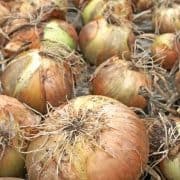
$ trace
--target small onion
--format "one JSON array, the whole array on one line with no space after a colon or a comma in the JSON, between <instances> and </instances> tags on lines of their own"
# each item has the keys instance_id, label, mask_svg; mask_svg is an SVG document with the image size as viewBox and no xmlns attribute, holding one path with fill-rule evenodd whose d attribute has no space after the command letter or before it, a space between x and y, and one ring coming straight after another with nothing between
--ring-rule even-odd
<instances>
[{"instance_id":1,"label":"small onion","mask_svg":"<svg viewBox=\"0 0 180 180\"><path fill-rule=\"evenodd\" d=\"M167 179L168 180L179 180L180 178L180 144L179 144L172 149L170 151L168 155L169 156L165 158L160 164L160 168L164 175ZM176 127L179 134L180 136L180 118L176 118Z\"/></svg>"},{"instance_id":2,"label":"small onion","mask_svg":"<svg viewBox=\"0 0 180 180\"><path fill-rule=\"evenodd\" d=\"M117 58L111 58L99 66L94 73L91 79L91 90L93 94L102 95L111 97L120 101L128 106L138 107L143 108L147 105L147 103L144 97L138 94L140 87L142 86L146 88L150 88L150 81L147 75L143 71L139 71L136 69L126 61L121 60Z\"/></svg>"},{"instance_id":3,"label":"small onion","mask_svg":"<svg viewBox=\"0 0 180 180\"><path fill-rule=\"evenodd\" d=\"M33 113L26 109L24 105L14 98L2 95L0 95L0 149L0 177L20 177L24 176L25 170L24 155L20 153L20 150L23 150L26 146L23 141L22 137L18 136L20 127L23 127L22 131L28 135L33 131L32 127L38 124L40 119L35 115Z\"/></svg>"},{"instance_id":4,"label":"small onion","mask_svg":"<svg viewBox=\"0 0 180 180\"><path fill-rule=\"evenodd\" d=\"M32 141L28 150L32 153L28 153L26 159L26 164L29 180L34 180L65 179L72 180L76 179L80 180L117 180L121 179L123 180L138 179L143 171L146 165L148 157L148 138L143 121L138 118L134 112L124 105L113 99L102 96L89 96L78 97L62 107L59 107L49 114L49 115L45 120L46 128L43 132L43 135Z\"/></svg>"},{"instance_id":5,"label":"small onion","mask_svg":"<svg viewBox=\"0 0 180 180\"><path fill-rule=\"evenodd\" d=\"M91 21L94 20L104 17L106 18L106 16L108 17L113 16L121 19L124 18L130 20L132 20L132 9L131 4L129 0L113 0L109 1L105 0L90 0L85 6L82 12L82 15L84 23L86 24Z\"/></svg>"},{"instance_id":6,"label":"small onion","mask_svg":"<svg viewBox=\"0 0 180 180\"><path fill-rule=\"evenodd\" d=\"M135 2L133 2L135 7L135 11L140 12L148 9L152 7L153 4L153 0L132 0Z\"/></svg>"},{"instance_id":7,"label":"small onion","mask_svg":"<svg viewBox=\"0 0 180 180\"><path fill-rule=\"evenodd\" d=\"M178 71L175 76L175 83L176 89L180 96L180 71Z\"/></svg>"},{"instance_id":8,"label":"small onion","mask_svg":"<svg viewBox=\"0 0 180 180\"><path fill-rule=\"evenodd\" d=\"M135 39L135 37L131 28L125 24L121 26L117 26L110 24L109 25L105 19L98 19L100 20L93 21L84 26L81 31L79 37L80 47L85 58L89 63L98 65L106 60L111 57L115 55L129 59L130 57L131 51L133 47Z\"/></svg>"},{"instance_id":9,"label":"small onion","mask_svg":"<svg viewBox=\"0 0 180 180\"><path fill-rule=\"evenodd\" d=\"M60 59L56 60L55 58L44 55L37 50L26 52L21 54L16 58L8 65L3 73L1 78L2 82L3 92L8 95L18 98L20 101L24 102L29 105L33 108L43 113L46 111L46 103L48 102L54 106L57 106L72 96L73 90L73 80L71 70L70 68L64 61L60 62Z\"/></svg>"},{"instance_id":10,"label":"small onion","mask_svg":"<svg viewBox=\"0 0 180 180\"><path fill-rule=\"evenodd\" d=\"M153 24L155 28L156 31L162 33L169 33L178 32L180 29L180 5L178 4L173 3L171 6L167 7L164 6L158 7L153 11Z\"/></svg>"},{"instance_id":11,"label":"small onion","mask_svg":"<svg viewBox=\"0 0 180 180\"><path fill-rule=\"evenodd\" d=\"M167 33L160 35L156 36L156 37L151 47L151 51L154 58L154 60L155 60L161 64L163 68L167 69L171 69L175 63L178 59L178 52L180 49L180 42L178 41L176 41L176 35L172 33Z\"/></svg>"},{"instance_id":12,"label":"small onion","mask_svg":"<svg viewBox=\"0 0 180 180\"><path fill-rule=\"evenodd\" d=\"M76 32L74 28L71 24L66 23L65 21L59 20L52 20L44 24L40 24L40 28L36 28L27 26L21 28L17 31L15 31L10 37L12 38L6 44L4 49L5 53L6 58L7 57L11 56L16 53L23 49L24 46L27 46L26 49L34 49L42 47L45 49L49 48L49 42L52 43L54 42L55 46L59 46L57 45L62 44L73 50L76 49L78 42L78 37Z\"/></svg>"}]
</instances>

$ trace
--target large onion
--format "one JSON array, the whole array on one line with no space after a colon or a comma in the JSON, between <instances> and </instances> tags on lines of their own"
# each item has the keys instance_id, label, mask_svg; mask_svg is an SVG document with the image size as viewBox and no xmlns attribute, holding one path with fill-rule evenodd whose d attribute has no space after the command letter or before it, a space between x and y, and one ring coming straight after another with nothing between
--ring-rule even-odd
<instances>
[{"instance_id":1,"label":"large onion","mask_svg":"<svg viewBox=\"0 0 180 180\"><path fill-rule=\"evenodd\" d=\"M60 20L52 20L44 24L40 24L38 28L26 26L21 28L17 31L10 35L11 39L6 44L4 49L5 51L5 56L8 57L15 53L20 52L18 51L23 50L23 47L27 46L26 49L30 49L44 47L42 48L46 49L50 47L50 43L55 45L52 46L56 46L64 45L64 46L69 48L72 50L76 49L78 42L78 37L76 32L73 26L64 21Z\"/></svg>"},{"instance_id":2,"label":"large onion","mask_svg":"<svg viewBox=\"0 0 180 180\"><path fill-rule=\"evenodd\" d=\"M169 7L163 6L155 8L155 10L153 12L153 23L155 28L157 32L164 33L171 33L176 32L180 30L180 5L178 4L172 3Z\"/></svg>"},{"instance_id":3,"label":"large onion","mask_svg":"<svg viewBox=\"0 0 180 180\"><path fill-rule=\"evenodd\" d=\"M123 179L125 180L138 179L146 166L148 155L148 139L143 122L129 108L115 100L102 96L91 96L90 95L76 98L64 106L58 108L51 112L45 121L44 130L41 134L45 134L32 141L28 149L31 153L27 153L26 161L26 165L28 172L29 179L34 180L65 179L72 180L76 179L101 180L116 180Z\"/></svg>"},{"instance_id":4,"label":"large onion","mask_svg":"<svg viewBox=\"0 0 180 180\"><path fill-rule=\"evenodd\" d=\"M98 19L100 20L93 21L84 26L81 31L79 36L80 46L80 47L85 58L89 63L98 65L99 64L106 60L114 55L117 55L121 57L129 58L131 53L132 47L133 47L135 38L131 28L125 24L121 26L117 26L106 23L108 22L104 19Z\"/></svg>"},{"instance_id":5,"label":"large onion","mask_svg":"<svg viewBox=\"0 0 180 180\"><path fill-rule=\"evenodd\" d=\"M20 177L24 176L25 169L24 164L24 155L19 152L24 149L26 147L23 141L22 137L19 136L20 127L22 127L22 129L26 135L28 137L33 130L33 126L39 124L39 118L25 108L25 106L15 99L7 96L0 95L0 177L8 176L11 177Z\"/></svg>"},{"instance_id":6,"label":"large onion","mask_svg":"<svg viewBox=\"0 0 180 180\"><path fill-rule=\"evenodd\" d=\"M150 80L145 72L144 72L133 67L129 62L121 60L117 58L111 58L99 66L94 73L91 79L91 90L93 94L108 96L118 100L127 105L130 106L138 107L143 108L147 105L147 103L144 97L138 94L139 91L141 86L146 88L150 88Z\"/></svg>"},{"instance_id":7,"label":"large onion","mask_svg":"<svg viewBox=\"0 0 180 180\"><path fill-rule=\"evenodd\" d=\"M26 52L20 55L9 64L6 68L2 75L1 80L2 80L3 92L8 95L18 98L20 101L24 102L32 107L37 110L44 113L46 110L46 103L48 102L54 106L58 106L61 103L65 101L72 96L73 90L73 80L71 70L70 68L63 60L48 56L43 54L36 50Z\"/></svg>"},{"instance_id":8,"label":"large onion","mask_svg":"<svg viewBox=\"0 0 180 180\"><path fill-rule=\"evenodd\" d=\"M160 35L156 36L156 37L151 47L151 51L153 56L153 59L160 63L162 66L163 67L167 69L171 69L175 63L178 59L178 53L180 50L180 42L176 39L176 35L172 33L167 33Z\"/></svg>"},{"instance_id":9,"label":"large onion","mask_svg":"<svg viewBox=\"0 0 180 180\"><path fill-rule=\"evenodd\" d=\"M85 6L82 12L82 14L83 20L85 24L89 22L90 21L98 19L103 17L108 18L112 16L117 19L126 19L131 20L132 18L132 11L131 2L128 0L112 0L108 1L106 0L90 0Z\"/></svg>"}]
</instances>

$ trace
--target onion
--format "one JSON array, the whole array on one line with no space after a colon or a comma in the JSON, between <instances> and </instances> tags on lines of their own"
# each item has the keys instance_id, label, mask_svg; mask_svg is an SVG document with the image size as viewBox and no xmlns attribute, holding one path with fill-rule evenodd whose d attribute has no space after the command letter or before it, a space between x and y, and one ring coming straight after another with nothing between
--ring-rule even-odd
<instances>
[{"instance_id":1,"label":"onion","mask_svg":"<svg viewBox=\"0 0 180 180\"><path fill-rule=\"evenodd\" d=\"M176 74L175 79L175 84L177 92L180 94L180 72L179 70Z\"/></svg>"},{"instance_id":2,"label":"onion","mask_svg":"<svg viewBox=\"0 0 180 180\"><path fill-rule=\"evenodd\" d=\"M21 54L16 58L8 65L3 73L1 78L2 82L3 92L8 95L18 98L20 101L24 102L29 105L33 108L43 113L46 112L46 103L48 102L54 106L58 106L61 103L65 101L72 96L73 90L73 80L71 70L70 68L63 60L52 57L45 54L44 55L40 52L36 50L25 52L25 53Z\"/></svg>"},{"instance_id":3,"label":"onion","mask_svg":"<svg viewBox=\"0 0 180 180\"><path fill-rule=\"evenodd\" d=\"M111 58L99 66L94 73L91 79L91 90L93 94L102 95L111 97L120 101L128 106L138 107L143 108L147 105L147 103L144 97L138 94L140 87L142 86L146 88L150 88L150 82L149 78L145 72L138 70L132 66L129 62L121 60L117 58Z\"/></svg>"},{"instance_id":4,"label":"onion","mask_svg":"<svg viewBox=\"0 0 180 180\"><path fill-rule=\"evenodd\" d=\"M135 37L133 33L131 28L125 24L126 25L118 26L112 25L107 23L105 19L98 19L100 20L93 21L84 26L81 31L79 37L80 47L85 58L89 63L98 65L109 58L115 55L129 59L133 45L134 45Z\"/></svg>"},{"instance_id":5,"label":"onion","mask_svg":"<svg viewBox=\"0 0 180 180\"><path fill-rule=\"evenodd\" d=\"M178 59L178 52L180 49L180 42L178 41L176 41L176 35L172 33L164 33L166 34L159 35L156 37L151 47L151 51L154 58L154 60L155 60L161 64L163 68L167 69L171 69L175 63Z\"/></svg>"},{"instance_id":6,"label":"onion","mask_svg":"<svg viewBox=\"0 0 180 180\"><path fill-rule=\"evenodd\" d=\"M119 19L123 19L124 18L130 20L132 20L132 11L131 2L128 0L109 0L111 1L103 0L90 0L85 6L82 12L82 14L83 20L85 24L89 22L90 21L98 19L103 17L108 18L112 16L115 18Z\"/></svg>"},{"instance_id":7,"label":"onion","mask_svg":"<svg viewBox=\"0 0 180 180\"><path fill-rule=\"evenodd\" d=\"M4 50L6 55L4 56L9 57L18 52L22 50L26 47L26 49L34 49L42 47L45 49L49 48L49 43L54 43L54 46L60 46L59 44L66 46L72 50L76 49L78 42L78 37L76 32L74 28L71 24L66 23L65 21L59 20L52 20L43 25L41 24L39 28L32 27L26 26L22 26L19 30L12 33L10 41L6 43Z\"/></svg>"},{"instance_id":8,"label":"onion","mask_svg":"<svg viewBox=\"0 0 180 180\"><path fill-rule=\"evenodd\" d=\"M179 180L180 178L180 144L179 144L172 149L170 151L168 155L169 156L165 158L160 164L160 168L164 175L167 179L168 180ZM176 127L179 134L180 136L180 118L176 118Z\"/></svg>"},{"instance_id":9,"label":"onion","mask_svg":"<svg viewBox=\"0 0 180 180\"><path fill-rule=\"evenodd\" d=\"M12 177L20 177L24 176L25 171L24 164L24 155L19 152L24 149L26 146L23 139L19 135L20 127L22 130L24 135L25 132L26 136L29 136L33 131L33 126L39 124L40 119L35 115L31 112L25 108L25 106L15 99L7 96L1 95L0 96L0 177Z\"/></svg>"},{"instance_id":10,"label":"onion","mask_svg":"<svg viewBox=\"0 0 180 180\"><path fill-rule=\"evenodd\" d=\"M28 173L29 180L41 179L45 180L52 179L74 179L105 180L110 179L114 180L125 179L138 179L143 171L148 159L148 138L143 121L138 118L134 112L124 105L113 99L101 96L88 96L78 97L62 107L59 107L49 114L49 115L45 120L44 130L40 133L40 137L32 141L28 149L32 153L28 153L26 159L26 165ZM44 135L41 136L42 132Z\"/></svg>"},{"instance_id":11,"label":"onion","mask_svg":"<svg viewBox=\"0 0 180 180\"><path fill-rule=\"evenodd\" d=\"M135 8L135 10L138 12L146 10L152 7L153 3L153 1L151 0L133 0L134 2L133 1Z\"/></svg>"},{"instance_id":12,"label":"onion","mask_svg":"<svg viewBox=\"0 0 180 180\"><path fill-rule=\"evenodd\" d=\"M157 32L164 33L171 33L176 32L180 30L180 5L178 4L172 3L169 7L161 6L162 7L157 7L153 12L153 21L152 19L155 28Z\"/></svg>"}]
</instances>

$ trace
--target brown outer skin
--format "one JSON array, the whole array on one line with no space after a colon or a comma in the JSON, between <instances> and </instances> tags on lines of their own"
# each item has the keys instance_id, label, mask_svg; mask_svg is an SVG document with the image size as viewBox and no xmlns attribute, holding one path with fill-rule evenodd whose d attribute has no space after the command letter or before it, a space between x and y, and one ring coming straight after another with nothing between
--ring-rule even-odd
<instances>
[{"instance_id":1,"label":"brown outer skin","mask_svg":"<svg viewBox=\"0 0 180 180\"><path fill-rule=\"evenodd\" d=\"M164 33L171 33L178 32L180 29L180 5L178 4L173 3L172 7L167 8L163 7L163 6L154 10L152 15L153 15L152 21L155 28L159 29L159 32L163 34Z\"/></svg>"},{"instance_id":2,"label":"brown outer skin","mask_svg":"<svg viewBox=\"0 0 180 180\"><path fill-rule=\"evenodd\" d=\"M24 163L24 155L18 152L16 148L20 146L21 142L23 140L16 136L17 132L15 131L18 129L13 129L17 126L28 126L22 130L24 130L26 135L28 136L33 132L37 131L33 128L29 126L31 126L39 124L40 120L40 119L26 108L25 107L22 103L20 103L17 99L3 95L0 95L0 127L4 125L6 129L13 127L12 128L10 133L14 134L15 136L10 140L9 145L6 145L4 154L0 160L0 176L2 176L23 177L25 172ZM9 124L9 119L13 125ZM11 115L13 119L10 119L10 115ZM0 150L0 155L1 153L1 148ZM25 143L24 146L25 148Z\"/></svg>"},{"instance_id":3,"label":"brown outer skin","mask_svg":"<svg viewBox=\"0 0 180 180\"><path fill-rule=\"evenodd\" d=\"M134 5L135 7L135 11L140 12L148 9L152 7L153 5L153 1L151 0L133 0Z\"/></svg>"},{"instance_id":4,"label":"brown outer skin","mask_svg":"<svg viewBox=\"0 0 180 180\"><path fill-rule=\"evenodd\" d=\"M118 100L128 106L138 107L141 108L145 108L147 104L147 103L146 99L142 96L137 94L141 85L147 88L150 88L151 84L151 82L147 75L143 72L135 70L131 70L127 62L116 58L111 58L99 66L93 75L90 82L92 94L101 95L107 96Z\"/></svg>"},{"instance_id":5,"label":"brown outer skin","mask_svg":"<svg viewBox=\"0 0 180 180\"><path fill-rule=\"evenodd\" d=\"M180 96L180 71L176 73L175 78L175 83L176 89Z\"/></svg>"},{"instance_id":6,"label":"brown outer skin","mask_svg":"<svg viewBox=\"0 0 180 180\"><path fill-rule=\"evenodd\" d=\"M31 62L32 57L27 54L31 52L27 52L19 56L19 59L12 61L6 68L1 77L2 84L3 88L3 93L7 95L17 97L20 101L29 105L33 108L43 113L47 112L46 111L46 102L48 102L54 106L56 106L65 101L72 96L73 90L73 82L71 70L69 66L64 63L60 63L50 58L46 58L40 55L41 56L39 60L37 59L40 63L40 65L36 71L30 76L30 78L25 80L25 82L18 92L15 92L15 89L19 82L19 79L28 66ZM35 54L39 54L39 52L34 51Z\"/></svg>"},{"instance_id":7,"label":"brown outer skin","mask_svg":"<svg viewBox=\"0 0 180 180\"><path fill-rule=\"evenodd\" d=\"M143 122L129 109L124 105L113 99L102 96L93 96L89 95L89 96L78 97L63 107L57 109L59 118L59 122L61 115L66 114L68 116L67 108L69 107L75 114L81 110L85 113L89 111L94 114L103 112L108 125L112 127L112 128L100 131L100 135L99 144L104 147L104 149L115 156L114 158L103 151L94 147L86 140L86 136L82 136L82 139L75 145L71 152L71 145L67 146L66 150L68 150L73 154L71 164L61 163L60 174L56 174L56 166L59 155L59 151L55 152L53 157L49 159L49 163L42 169L43 165L47 162L49 155L48 151L54 150L58 143L61 143L61 134L52 136L42 136L31 143L28 150L35 150L43 145L44 145L44 149L41 151L37 151L27 155L26 164L30 180L51 180L55 179L60 180L122 180L138 180L146 165L148 158L148 136ZM53 113L49 121L47 118L45 123L50 122L54 125L58 122L53 118ZM92 121L96 121L95 117ZM47 127L51 127L50 123ZM84 139L84 143L82 143Z\"/></svg>"},{"instance_id":8,"label":"brown outer skin","mask_svg":"<svg viewBox=\"0 0 180 180\"><path fill-rule=\"evenodd\" d=\"M120 26L116 26L108 24L104 18L97 20L89 23L83 27L80 33L79 38L80 47L85 58L89 63L98 65L100 64L109 58L115 55L123 56L123 54L126 59L130 59L131 50L132 50L134 44L135 38L135 37L131 29L128 25Z\"/></svg>"},{"instance_id":9,"label":"brown outer skin","mask_svg":"<svg viewBox=\"0 0 180 180\"><path fill-rule=\"evenodd\" d=\"M177 42L177 47L175 41L176 36L173 34L169 33L165 33L165 34L160 35L156 37L151 47L151 51L153 56L155 60L160 59L160 61L158 61L162 66L163 68L167 69L171 69L175 63L178 59L178 52L177 48L179 48L180 47L180 43Z\"/></svg>"}]
</instances>

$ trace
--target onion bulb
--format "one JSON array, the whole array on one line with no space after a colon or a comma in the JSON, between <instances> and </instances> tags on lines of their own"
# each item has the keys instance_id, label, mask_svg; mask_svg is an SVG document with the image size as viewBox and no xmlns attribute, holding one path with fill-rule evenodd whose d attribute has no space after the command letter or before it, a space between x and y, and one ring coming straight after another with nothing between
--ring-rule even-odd
<instances>
[{"instance_id":1,"label":"onion bulb","mask_svg":"<svg viewBox=\"0 0 180 180\"><path fill-rule=\"evenodd\" d=\"M32 50L34 51L29 51L21 54L8 64L8 65L3 73L1 78L3 90L4 94L15 97L21 101L27 104L33 108L43 113L46 112L46 103L48 102L54 106L58 106L61 103L72 97L73 91L73 80L71 70L69 66L63 60L44 54L37 50Z\"/></svg>"},{"instance_id":2,"label":"onion bulb","mask_svg":"<svg viewBox=\"0 0 180 180\"><path fill-rule=\"evenodd\" d=\"M168 180L179 180L180 178L180 144L177 145L169 151L168 157L166 157L163 161L162 160L160 164L160 168L162 172L167 179ZM179 134L180 136L180 118L176 118L176 127Z\"/></svg>"},{"instance_id":3,"label":"onion bulb","mask_svg":"<svg viewBox=\"0 0 180 180\"><path fill-rule=\"evenodd\" d=\"M120 58L113 57L100 65L96 70L92 76L91 81L91 92L94 94L108 96L118 100L128 106L143 108L147 105L147 103L144 97L138 94L140 87L142 86L146 88L150 88L150 82L149 78L145 72L135 69L129 62L118 59Z\"/></svg>"},{"instance_id":4,"label":"onion bulb","mask_svg":"<svg viewBox=\"0 0 180 180\"><path fill-rule=\"evenodd\" d=\"M71 24L66 23L65 21L59 20L51 20L44 24L40 24L38 28L26 26L21 28L10 35L11 38L6 44L4 49L6 58L7 57L9 57L18 52L22 50L26 47L26 49L34 49L42 47L42 48L46 49L50 48L50 43L55 45L52 46L60 46L60 44L72 50L76 49L78 42L78 37L76 32L74 28Z\"/></svg>"},{"instance_id":5,"label":"onion bulb","mask_svg":"<svg viewBox=\"0 0 180 180\"><path fill-rule=\"evenodd\" d=\"M156 37L151 47L151 49L152 55L154 60L161 64L163 68L167 69L171 69L175 63L178 59L178 52L180 49L180 42L176 40L176 35L172 33L167 33L160 35L156 36Z\"/></svg>"},{"instance_id":6,"label":"onion bulb","mask_svg":"<svg viewBox=\"0 0 180 180\"><path fill-rule=\"evenodd\" d=\"M24 161L25 157L24 156L20 151L24 150L27 146L21 136L19 136L20 132L20 128L28 137L33 130L32 127L39 124L39 118L31 112L30 111L26 109L24 105L14 98L2 95L0 95L0 177L20 177L24 176L25 170L24 165L25 167L25 163Z\"/></svg>"},{"instance_id":7,"label":"onion bulb","mask_svg":"<svg viewBox=\"0 0 180 180\"><path fill-rule=\"evenodd\" d=\"M148 9L152 7L153 3L153 0L133 0L134 2L133 1L135 8L135 10L138 12L140 12Z\"/></svg>"},{"instance_id":8,"label":"onion bulb","mask_svg":"<svg viewBox=\"0 0 180 180\"><path fill-rule=\"evenodd\" d=\"M106 60L111 57L115 55L129 59L131 54L131 51L133 47L135 39L135 37L132 30L129 26L125 24L121 26L117 26L110 24L109 25L105 19L98 19L100 20L93 21L84 26L81 31L79 37L80 47L85 58L90 64L94 64L98 65Z\"/></svg>"},{"instance_id":9,"label":"onion bulb","mask_svg":"<svg viewBox=\"0 0 180 180\"><path fill-rule=\"evenodd\" d=\"M111 1L103 0L90 0L85 6L82 11L82 15L84 23L86 24L91 21L94 20L104 17L104 18L108 18L112 16L115 18L119 19L123 19L132 20L132 11L131 2L128 0L109 0Z\"/></svg>"},{"instance_id":10,"label":"onion bulb","mask_svg":"<svg viewBox=\"0 0 180 180\"><path fill-rule=\"evenodd\" d=\"M163 6L155 8L155 10L153 12L153 21L152 19L156 32L165 33L169 33L178 32L180 29L180 4L178 4L172 3L171 5L167 7Z\"/></svg>"},{"instance_id":11,"label":"onion bulb","mask_svg":"<svg viewBox=\"0 0 180 180\"><path fill-rule=\"evenodd\" d=\"M77 179L100 180L138 179L143 171L148 159L148 138L143 121L138 118L135 113L131 111L128 107L113 99L102 96L82 96L70 101L65 105L54 109L45 120L45 124L44 129L38 138L33 140L30 144L28 150L32 153L28 153L26 159L26 165L29 179L32 180L66 179L71 180Z\"/></svg>"}]
</instances>

